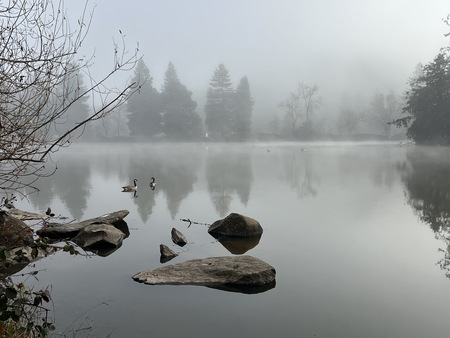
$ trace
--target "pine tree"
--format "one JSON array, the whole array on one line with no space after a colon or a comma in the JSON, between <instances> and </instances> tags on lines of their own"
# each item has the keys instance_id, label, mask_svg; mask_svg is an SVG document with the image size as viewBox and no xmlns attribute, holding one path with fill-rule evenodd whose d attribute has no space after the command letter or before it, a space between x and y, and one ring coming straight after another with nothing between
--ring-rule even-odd
<instances>
[{"instance_id":1,"label":"pine tree","mask_svg":"<svg viewBox=\"0 0 450 338\"><path fill-rule=\"evenodd\" d=\"M207 92L207 100L205 106L205 111L206 115L205 122L206 123L209 135L212 139L219 140L226 140L231 138L235 130L235 121L234 114L235 110L234 103L234 92L228 71L224 65L220 64L215 70L214 74L210 81L210 86Z\"/></svg>"},{"instance_id":2,"label":"pine tree","mask_svg":"<svg viewBox=\"0 0 450 338\"><path fill-rule=\"evenodd\" d=\"M89 117L90 109L88 104L89 96L85 95L87 88L84 83L82 72L76 71L78 72L71 73L61 84L58 89L58 93L57 97L61 100L66 112L61 116L53 121L52 126L48 132L52 135L61 135ZM77 64L72 64L71 67L76 68Z\"/></svg>"},{"instance_id":3,"label":"pine tree","mask_svg":"<svg viewBox=\"0 0 450 338\"><path fill-rule=\"evenodd\" d=\"M132 80L132 82L142 83L141 84L139 92L130 97L127 103L127 107L130 114L128 124L131 136L142 137L150 137L162 132L161 100L160 95L153 85L153 79L148 68L141 58L136 66Z\"/></svg>"},{"instance_id":4,"label":"pine tree","mask_svg":"<svg viewBox=\"0 0 450 338\"><path fill-rule=\"evenodd\" d=\"M192 92L187 89L179 80L174 65L170 62L166 71L163 88L161 93L162 101L163 123L163 130L169 139L176 140L192 140L199 139L203 134L202 130L201 119L196 110L197 104L192 98Z\"/></svg>"},{"instance_id":5,"label":"pine tree","mask_svg":"<svg viewBox=\"0 0 450 338\"><path fill-rule=\"evenodd\" d=\"M253 106L253 101L251 97L250 88L248 80L245 75L240 81L237 88L235 95L235 131L238 139L243 140L248 139L251 133L251 118Z\"/></svg>"}]
</instances>

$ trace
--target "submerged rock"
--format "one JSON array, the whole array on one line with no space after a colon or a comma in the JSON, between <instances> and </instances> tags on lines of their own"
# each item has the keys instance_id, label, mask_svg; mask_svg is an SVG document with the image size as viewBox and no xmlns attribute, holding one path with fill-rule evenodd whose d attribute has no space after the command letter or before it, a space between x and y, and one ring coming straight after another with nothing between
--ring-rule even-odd
<instances>
[{"instance_id":1,"label":"submerged rock","mask_svg":"<svg viewBox=\"0 0 450 338\"><path fill-rule=\"evenodd\" d=\"M215 237L227 236L232 237L248 237L259 236L264 232L259 222L252 218L236 213L232 213L223 219L215 222L209 227L208 232Z\"/></svg>"},{"instance_id":2,"label":"submerged rock","mask_svg":"<svg viewBox=\"0 0 450 338\"><path fill-rule=\"evenodd\" d=\"M275 282L275 268L261 260L251 256L247 255L243 256L215 257L191 260L181 263L167 266L148 271L141 272L133 276L134 280L142 283L154 285L195 285L211 287L225 290L249 293L261 292L273 287Z\"/></svg>"},{"instance_id":3,"label":"submerged rock","mask_svg":"<svg viewBox=\"0 0 450 338\"><path fill-rule=\"evenodd\" d=\"M172 228L171 233L171 237L173 242L178 245L182 247L187 244L187 242L186 238L181 232L174 228Z\"/></svg>"}]
</instances>

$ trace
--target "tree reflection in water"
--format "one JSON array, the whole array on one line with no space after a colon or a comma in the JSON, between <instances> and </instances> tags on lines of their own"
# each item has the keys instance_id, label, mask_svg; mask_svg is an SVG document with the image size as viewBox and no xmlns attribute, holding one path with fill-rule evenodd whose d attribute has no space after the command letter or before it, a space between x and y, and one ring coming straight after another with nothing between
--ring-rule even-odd
<instances>
[{"instance_id":1,"label":"tree reflection in water","mask_svg":"<svg viewBox=\"0 0 450 338\"><path fill-rule=\"evenodd\" d=\"M444 256L438 263L442 269L446 271L446 275L450 278L450 169L450 152L448 148L416 148L407 154L407 162L399 168L402 173L402 177L408 202L413 208L416 214L420 220L430 226L434 232L437 239L441 240L445 243Z\"/></svg>"},{"instance_id":2,"label":"tree reflection in water","mask_svg":"<svg viewBox=\"0 0 450 338\"><path fill-rule=\"evenodd\" d=\"M208 185L208 189L211 199L216 210L222 218L229 213L233 193L237 194L244 205L248 204L253 177L250 154L248 151L239 152L228 148L222 149L212 149L208 152L206 166L206 177Z\"/></svg>"},{"instance_id":3,"label":"tree reflection in water","mask_svg":"<svg viewBox=\"0 0 450 338\"><path fill-rule=\"evenodd\" d=\"M292 189L296 190L299 198L315 197L318 192L315 186L319 179L313 171L312 164L312 154L309 152L305 152L294 148L291 152L287 152L284 159L285 177Z\"/></svg>"},{"instance_id":4,"label":"tree reflection in water","mask_svg":"<svg viewBox=\"0 0 450 338\"><path fill-rule=\"evenodd\" d=\"M87 203L92 186L90 181L91 171L91 166L89 161L83 161L75 157L68 157L64 159L64 170L58 170L51 177L39 179L34 184L39 190L39 194L30 194L29 198L35 208L43 212L50 206L56 197L62 201L72 217L76 219L81 219L87 207ZM68 217L70 215L63 215Z\"/></svg>"}]
</instances>

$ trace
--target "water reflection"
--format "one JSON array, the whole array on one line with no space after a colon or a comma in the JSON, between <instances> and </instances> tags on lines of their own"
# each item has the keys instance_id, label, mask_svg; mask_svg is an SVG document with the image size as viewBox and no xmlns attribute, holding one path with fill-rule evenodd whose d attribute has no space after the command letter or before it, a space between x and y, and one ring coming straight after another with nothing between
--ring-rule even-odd
<instances>
[{"instance_id":1,"label":"water reflection","mask_svg":"<svg viewBox=\"0 0 450 338\"><path fill-rule=\"evenodd\" d=\"M138 198L134 202L138 207L139 214L145 223L151 214L155 205L155 199L157 194L162 193L165 195L168 209L172 218L175 219L181 203L193 190L193 186L197 180L197 173L201 164L201 159L198 152L193 152L188 149L180 153L178 148L167 148L153 148L151 153L141 157L134 157L129 168L132 172L127 175L138 175L147 177L145 184L141 184L138 193ZM158 184L152 188L151 184L153 177L158 179Z\"/></svg>"},{"instance_id":2,"label":"water reflection","mask_svg":"<svg viewBox=\"0 0 450 338\"><path fill-rule=\"evenodd\" d=\"M261 235L257 236L246 238L239 238L221 237L212 236L218 240L219 244L220 243L231 253L235 255L241 255L252 249L258 245L261 239Z\"/></svg>"},{"instance_id":3,"label":"water reflection","mask_svg":"<svg viewBox=\"0 0 450 338\"><path fill-rule=\"evenodd\" d=\"M139 177L137 194L133 196L133 203L137 206L137 210L143 222L147 222L153 211L156 202L155 201L158 191L152 191L148 185L151 176L159 177L163 174L161 155L156 152L149 154L141 154L138 156L132 156L127 163L128 167L123 166L119 167L120 171L115 174L123 175L124 179L131 177Z\"/></svg>"},{"instance_id":4,"label":"water reflection","mask_svg":"<svg viewBox=\"0 0 450 338\"><path fill-rule=\"evenodd\" d=\"M62 201L73 218L78 219L82 218L86 209L89 196L92 187L90 182L91 170L91 164L86 159L75 157L68 157L64 159L64 170L58 170L53 176L39 180L34 185L39 189L39 193L30 195L29 198L35 209L44 211L50 206L56 197ZM55 210L56 214L59 211Z\"/></svg>"},{"instance_id":5,"label":"water reflection","mask_svg":"<svg viewBox=\"0 0 450 338\"><path fill-rule=\"evenodd\" d=\"M52 267L39 283L55 285L55 304L63 325L73 320L73 311L107 299L117 300L108 309L94 318L101 328L110 324L112 318L123 319L115 330L120 337L141 328L137 335L145 336L149 316L154 319L156 336L174 336L181 333L170 324L164 308L171 307L171 318L191 323L188 328L203 326L201 319L216 311L221 319L232 313L244 319L231 331L217 321L206 327L203 336L226 335L268 336L275 331L284 336L333 336L337 327L344 328L336 335L359 337L370 331L375 336L398 336L400 331L408 336L444 336L448 329L444 324L434 329L435 322L444 323L450 285L436 266L436 242L419 218L446 242L450 214L449 157L442 149L438 154L421 154L419 148L347 146L311 146L304 152L294 150L295 144L272 145L270 153L262 145L230 145L229 149L216 145L187 145L141 146L133 144L107 153L97 144L89 155L90 169L81 168L83 175L72 175L73 167L70 157L86 160L87 155L76 150L59 163L74 187L80 179L85 189L77 189L87 203L87 209L78 208L90 216L106 205L110 209L126 207L130 209L129 223L132 234L123 244L120 250L106 259L96 258L86 261L71 257L72 263L56 255L55 259L40 262L39 268ZM183 217L208 223L231 212L247 213L265 223L264 237L252 243L214 241L202 226L183 224L192 243L175 260L239 254L246 252L274 264L279 272L276 289L256 297L246 297L204 288L186 287L143 288L131 285L129 276L143 269L161 266L157 246L170 241L169 230ZM35 201L43 212L50 205L56 214L63 212L57 196L53 196L52 176ZM121 194L120 187L131 182L135 176L139 179L138 197ZM187 313L181 305L196 303L201 298L202 305ZM442 268L450 267L450 249L443 247L446 253ZM153 192L148 185L153 175L159 184ZM98 286L106 279L111 282L98 293ZM234 290L227 291L254 293L260 290ZM382 313L388 309L387 316L374 317L373 313ZM257 310L256 315L248 316L249 308ZM96 336L107 336L107 331L96 332ZM229 305L221 307L210 305L218 302ZM67 194L77 191L70 186ZM141 217L152 222L139 222ZM72 274L74 263L78 273ZM256 332L245 331L250 326ZM330 322L328 313L335 315ZM123 308L135 310L124 313Z\"/></svg>"},{"instance_id":6,"label":"water reflection","mask_svg":"<svg viewBox=\"0 0 450 338\"><path fill-rule=\"evenodd\" d=\"M284 159L285 177L290 187L296 191L299 198L315 197L318 192L316 186L320 179L318 175L314 172L313 167L312 153L303 151L298 149L295 149L290 152L286 152Z\"/></svg>"},{"instance_id":7,"label":"water reflection","mask_svg":"<svg viewBox=\"0 0 450 338\"><path fill-rule=\"evenodd\" d=\"M102 257L106 257L112 254L122 247L122 244L116 247L111 247L107 248L105 247L94 248L96 247L88 248L84 248L85 251L88 251L93 253L98 256Z\"/></svg>"},{"instance_id":8,"label":"water reflection","mask_svg":"<svg viewBox=\"0 0 450 338\"><path fill-rule=\"evenodd\" d=\"M223 149L212 149L208 152L206 164L206 176L210 197L216 210L222 218L229 213L233 194L236 192L242 204L247 205L249 198L251 189L251 185L253 181L253 174L251 164L250 152L246 151L241 152L237 151L233 151L228 148Z\"/></svg>"},{"instance_id":9,"label":"water reflection","mask_svg":"<svg viewBox=\"0 0 450 338\"><path fill-rule=\"evenodd\" d=\"M358 163L358 171L362 172L366 172L370 174L371 179L375 186L392 188L395 182L397 175L397 168L399 164L404 162L404 157L390 147L376 147L366 146L360 148L350 149L340 155L339 159L340 175L342 182L346 185L351 186L355 183L356 175L352 174L355 172L355 163Z\"/></svg>"},{"instance_id":10,"label":"water reflection","mask_svg":"<svg viewBox=\"0 0 450 338\"><path fill-rule=\"evenodd\" d=\"M64 203L73 218L81 219L85 213L93 185L98 189L96 180L109 184L118 180L116 189L131 182L134 177L138 178L138 191L129 193L132 204L136 205L137 212L144 223L148 221L153 212L158 196L164 196L172 220L176 219L182 203L194 190L194 185L205 180L210 199L218 215L222 217L230 213L233 199L237 197L243 206L247 206L250 197L253 181L252 156L259 153L247 147L211 145L207 148L203 145L184 146L168 145L161 146L135 145L131 154L128 147L118 148L103 146L87 147L82 145L77 149L60 156L60 168L52 177L36 182L41 193L32 195L30 199L36 209L44 211L58 198ZM300 199L318 197L320 190L321 176L327 167L333 166L333 158L325 157L322 149L312 148L306 151L294 148L278 148L274 151L265 153L267 162L263 164L264 168L278 161L282 161L282 177ZM396 168L399 164L392 158L393 154L387 148L381 160L379 154L380 149L367 147L364 151L354 151L347 149L338 155L340 181L344 184L354 185L355 175L350 174L354 169L354 163L359 163L361 171L371 173L373 182L378 186L393 186L396 175ZM276 174L267 171L266 176L269 183ZM154 190L151 186L152 177L155 177L158 183ZM87 154L84 146L92 153Z\"/></svg>"},{"instance_id":11,"label":"water reflection","mask_svg":"<svg viewBox=\"0 0 450 338\"><path fill-rule=\"evenodd\" d=\"M264 284L265 285L253 286L228 286L224 285L216 286L206 286L209 288L225 291L230 292L240 293L247 294L256 294L265 292L272 289L276 287L276 281L274 280L273 282Z\"/></svg>"},{"instance_id":12,"label":"water reflection","mask_svg":"<svg viewBox=\"0 0 450 338\"><path fill-rule=\"evenodd\" d=\"M446 247L444 251L444 257L439 263L442 269L446 271L447 276L450 277L450 168L450 151L446 149L417 148L407 154L407 162L398 168L402 174L402 178L405 188L408 203L412 206L416 214L420 220L430 226L438 239L444 241Z\"/></svg>"}]
</instances>

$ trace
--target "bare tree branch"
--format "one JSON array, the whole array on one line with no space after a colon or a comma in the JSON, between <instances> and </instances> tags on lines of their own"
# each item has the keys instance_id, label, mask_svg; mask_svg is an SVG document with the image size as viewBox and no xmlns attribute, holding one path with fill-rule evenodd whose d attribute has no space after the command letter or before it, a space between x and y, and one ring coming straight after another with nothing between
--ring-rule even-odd
<instances>
[{"instance_id":1,"label":"bare tree branch","mask_svg":"<svg viewBox=\"0 0 450 338\"><path fill-rule=\"evenodd\" d=\"M88 13L87 1L75 28L72 28L64 7L63 0L11 0L4 3L0 2L0 188L13 190L28 186L38 177L53 173L44 169L50 154L69 144L76 131L83 131L86 124L91 121L106 117L109 113L122 104L137 90L140 84L136 83L126 84L121 88L111 88L109 85L117 74L131 70L139 59L139 51L138 46L129 54L123 35L120 43L114 43L114 64L111 71L100 79L94 79L91 72L93 57L87 58L79 56L80 49L91 25L93 13ZM83 102L88 99L92 100L93 111L74 125L64 125L60 135L56 135L49 130L59 121L68 116L69 110L76 102ZM90 85L86 88L81 88L78 79L79 74L87 75Z\"/></svg>"}]
</instances>

